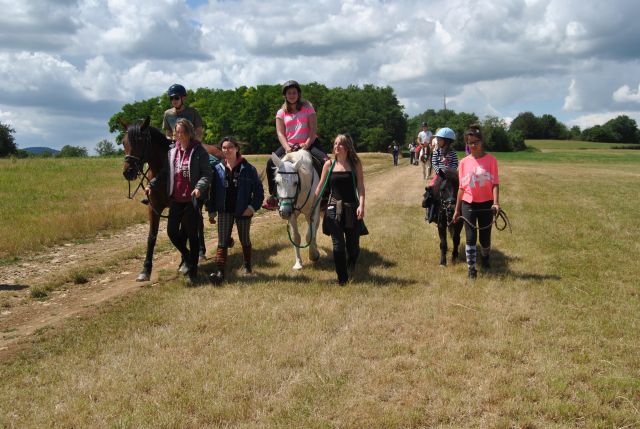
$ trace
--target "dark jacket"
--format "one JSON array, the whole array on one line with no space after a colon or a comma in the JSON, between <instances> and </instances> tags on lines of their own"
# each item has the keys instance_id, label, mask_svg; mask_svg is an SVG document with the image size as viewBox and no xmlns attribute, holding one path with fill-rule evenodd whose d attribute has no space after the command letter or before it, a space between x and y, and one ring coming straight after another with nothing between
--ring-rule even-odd
<instances>
[{"instance_id":1,"label":"dark jacket","mask_svg":"<svg viewBox=\"0 0 640 429\"><path fill-rule=\"evenodd\" d=\"M197 188L201 193L201 200L205 199L207 195L212 176L212 170L209 161L209 155L198 141L194 146L190 158L189 167L190 187L192 191ZM174 183L174 165L173 160L175 157L177 146L173 146L169 151L163 169L149 182L149 187L153 188L161 183L166 185L169 198L172 194Z\"/></svg>"},{"instance_id":2,"label":"dark jacket","mask_svg":"<svg viewBox=\"0 0 640 429\"><path fill-rule=\"evenodd\" d=\"M235 215L240 216L250 206L253 208L254 212L260 209L264 196L264 191L262 183L258 175L256 168L245 159L240 162L240 169L238 185L238 193L236 202ZM224 185L225 179L225 164L222 162L214 167L212 183L210 190L209 199L207 202L207 209L209 213L221 212L225 212L225 189Z\"/></svg>"}]
</instances>

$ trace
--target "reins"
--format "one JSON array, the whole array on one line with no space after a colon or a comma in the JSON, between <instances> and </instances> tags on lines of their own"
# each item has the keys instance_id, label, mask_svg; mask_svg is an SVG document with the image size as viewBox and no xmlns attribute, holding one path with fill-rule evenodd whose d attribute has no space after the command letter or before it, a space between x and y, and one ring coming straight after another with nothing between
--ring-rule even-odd
<instances>
[{"instance_id":1,"label":"reins","mask_svg":"<svg viewBox=\"0 0 640 429\"><path fill-rule=\"evenodd\" d=\"M482 227L478 227L472 224L468 219L463 216L459 216L463 221L473 229L478 231L487 229L492 227L492 223L498 231L503 231L508 227L511 234L512 230L507 214L500 208L497 212L492 208L490 209L478 209L473 211L490 211L494 212L494 220L487 225ZM500 226L498 223L498 219L501 219L502 223ZM448 226L452 224L454 222L449 222Z\"/></svg>"}]
</instances>

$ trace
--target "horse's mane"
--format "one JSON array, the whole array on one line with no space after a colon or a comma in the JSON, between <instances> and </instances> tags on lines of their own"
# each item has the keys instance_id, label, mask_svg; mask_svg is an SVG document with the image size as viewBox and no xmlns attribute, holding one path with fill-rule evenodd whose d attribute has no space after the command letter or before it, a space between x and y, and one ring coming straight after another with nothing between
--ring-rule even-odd
<instances>
[{"instance_id":1,"label":"horse's mane","mask_svg":"<svg viewBox=\"0 0 640 429\"><path fill-rule=\"evenodd\" d=\"M288 161L295 164L299 159L303 160L299 170L307 174L313 174L313 161L312 156L310 152L306 150L298 150L298 151L286 153L282 159L283 162Z\"/></svg>"}]
</instances>

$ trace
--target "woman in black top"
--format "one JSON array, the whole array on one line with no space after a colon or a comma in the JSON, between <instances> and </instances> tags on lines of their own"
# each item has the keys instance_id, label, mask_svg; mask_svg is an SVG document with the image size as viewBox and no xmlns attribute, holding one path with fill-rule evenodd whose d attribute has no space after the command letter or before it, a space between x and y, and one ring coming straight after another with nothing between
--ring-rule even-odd
<instances>
[{"instance_id":1,"label":"woman in black top","mask_svg":"<svg viewBox=\"0 0 640 429\"><path fill-rule=\"evenodd\" d=\"M334 160L329 160L324 164L320 181L315 193L316 199L321 194L323 185L328 177L328 185L330 196L325 214L331 234L333 245L333 256L339 285L344 285L348 280L348 271L354 269L360 250L359 241L360 231L359 220L364 219L365 209L365 190L362 164L355 150L352 139L346 135L341 134L336 137L333 147Z\"/></svg>"}]
</instances>

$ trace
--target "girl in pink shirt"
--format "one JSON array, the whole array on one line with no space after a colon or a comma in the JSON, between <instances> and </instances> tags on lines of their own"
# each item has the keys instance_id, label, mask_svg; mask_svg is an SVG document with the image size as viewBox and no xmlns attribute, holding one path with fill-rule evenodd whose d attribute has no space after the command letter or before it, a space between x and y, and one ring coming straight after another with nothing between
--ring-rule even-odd
<instances>
[{"instance_id":1,"label":"girl in pink shirt","mask_svg":"<svg viewBox=\"0 0 640 429\"><path fill-rule=\"evenodd\" d=\"M481 263L484 269L490 268L489 259L491 244L491 229L493 221L493 214L500 210L499 201L499 183L498 166L496 158L485 152L480 127L473 125L465 133L466 141L470 149L471 153L460 162L458 172L460 182L453 222L458 222L461 215L470 223L465 222L466 252L469 278L476 278L477 274L476 265L476 242L479 235L481 249Z\"/></svg>"},{"instance_id":2,"label":"girl in pink shirt","mask_svg":"<svg viewBox=\"0 0 640 429\"><path fill-rule=\"evenodd\" d=\"M311 103L301 98L302 94L301 87L296 81L290 80L283 85L282 91L284 102L276 115L276 130L280 146L274 153L281 158L286 153L301 149L309 150L312 156L322 165L328 157L319 146L316 133L317 125L316 113ZM278 209L278 203L275 180L275 165L269 157L266 170L269 191L269 195L262 207L268 210Z\"/></svg>"}]
</instances>

